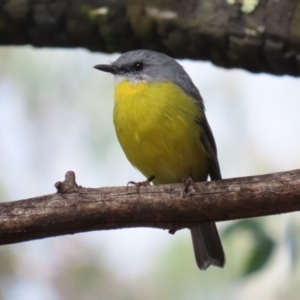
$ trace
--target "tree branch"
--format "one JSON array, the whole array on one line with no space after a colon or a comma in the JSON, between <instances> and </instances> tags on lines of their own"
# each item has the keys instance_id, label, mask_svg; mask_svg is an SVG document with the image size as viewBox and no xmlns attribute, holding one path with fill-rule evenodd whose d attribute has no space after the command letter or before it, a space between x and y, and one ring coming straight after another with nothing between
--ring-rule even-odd
<instances>
[{"instance_id":1,"label":"tree branch","mask_svg":"<svg viewBox=\"0 0 300 300\"><path fill-rule=\"evenodd\" d=\"M176 58L185 58L209 60L217 65L228 68L241 68L254 72L265 72L275 74L286 74L300 76L300 4L298 0L271 1L265 0L256 1L238 0L210 0L206 1L186 0L72 0L65 1L57 0L0 0L0 45L22 45L29 44L39 47L81 47L96 51L100 51L109 53L126 51L139 48L144 48L156 50L167 53Z\"/></svg>"},{"instance_id":2,"label":"tree branch","mask_svg":"<svg viewBox=\"0 0 300 300\"><path fill-rule=\"evenodd\" d=\"M97 230L117 229L133 227L150 227L166 229L173 233L177 230L187 227L192 227L202 222L230 220L284 213L300 210L300 170L258 176L229 179L218 181L195 183L186 196L182 198L182 189L179 184L175 184L141 187L139 194L134 187L127 187L85 188L77 185L75 181L75 174L70 171L66 174L66 181L55 183L58 193L19 201L0 203L0 245L8 244L61 235Z\"/></svg>"}]
</instances>

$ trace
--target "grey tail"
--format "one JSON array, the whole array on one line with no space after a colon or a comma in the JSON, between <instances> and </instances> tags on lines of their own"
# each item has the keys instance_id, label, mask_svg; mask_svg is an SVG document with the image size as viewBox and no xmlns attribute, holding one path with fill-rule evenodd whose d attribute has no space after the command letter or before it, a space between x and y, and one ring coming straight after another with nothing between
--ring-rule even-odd
<instances>
[{"instance_id":1,"label":"grey tail","mask_svg":"<svg viewBox=\"0 0 300 300\"><path fill-rule=\"evenodd\" d=\"M195 256L198 267L202 270L206 270L211 264L218 267L223 267L225 263L225 258L223 249L215 223L211 222L212 223L204 223L198 226L191 229L191 232Z\"/></svg>"}]
</instances>

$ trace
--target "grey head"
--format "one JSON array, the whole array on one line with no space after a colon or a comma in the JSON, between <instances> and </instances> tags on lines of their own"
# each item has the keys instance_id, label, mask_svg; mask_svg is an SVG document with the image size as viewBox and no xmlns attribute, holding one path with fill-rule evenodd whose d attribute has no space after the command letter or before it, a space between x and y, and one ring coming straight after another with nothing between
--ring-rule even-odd
<instances>
[{"instance_id":1,"label":"grey head","mask_svg":"<svg viewBox=\"0 0 300 300\"><path fill-rule=\"evenodd\" d=\"M191 79L182 66L174 59L162 53L149 50L135 50L124 53L114 62L110 65L97 65L93 67L97 69L112 74L116 77L117 81L126 79L135 82L141 81L154 82L172 82L176 84L186 93L190 96L198 100L199 100L202 105L202 100L199 92L193 83Z\"/></svg>"}]
</instances>

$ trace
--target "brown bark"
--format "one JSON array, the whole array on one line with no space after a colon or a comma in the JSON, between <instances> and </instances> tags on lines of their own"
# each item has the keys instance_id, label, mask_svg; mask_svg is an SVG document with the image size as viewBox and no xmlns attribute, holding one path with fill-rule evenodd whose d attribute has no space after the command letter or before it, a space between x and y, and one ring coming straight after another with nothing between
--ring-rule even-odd
<instances>
[{"instance_id":1,"label":"brown bark","mask_svg":"<svg viewBox=\"0 0 300 300\"><path fill-rule=\"evenodd\" d=\"M164 185L141 187L138 194L135 187L82 188L75 183L75 176L73 172L67 172L65 181L56 183L58 193L29 199L4 203L0 203L0 245L8 244L54 236L97 230L117 229L135 227L150 227L168 229L171 233L186 227L192 227L202 222L230 220L284 213L300 210L300 170L250 177L236 178L210 182L195 183L186 196L182 197L182 189L179 184Z\"/></svg>"},{"instance_id":2,"label":"brown bark","mask_svg":"<svg viewBox=\"0 0 300 300\"><path fill-rule=\"evenodd\" d=\"M145 48L157 50L178 58L186 58L208 60L219 66L230 68L241 68L254 72L265 72L275 74L288 74L296 76L300 76L300 0L273 1L263 0L258 1L240 0L208 0L204 1L190 0L53 0L0 0L0 45L22 45L29 44L40 47L82 47L94 51L100 51L109 53L126 51L139 48Z\"/></svg>"}]
</instances>

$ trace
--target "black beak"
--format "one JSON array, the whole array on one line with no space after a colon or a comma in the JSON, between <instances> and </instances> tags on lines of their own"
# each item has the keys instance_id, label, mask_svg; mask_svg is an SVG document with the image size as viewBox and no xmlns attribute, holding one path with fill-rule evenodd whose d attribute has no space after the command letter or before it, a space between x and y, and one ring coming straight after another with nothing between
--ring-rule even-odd
<instances>
[{"instance_id":1,"label":"black beak","mask_svg":"<svg viewBox=\"0 0 300 300\"><path fill-rule=\"evenodd\" d=\"M117 74L119 70L120 69L115 66L111 65L103 65L99 64L101 65L95 65L94 68L98 70L110 73L115 75L116 74Z\"/></svg>"}]
</instances>

